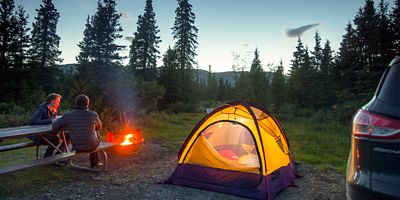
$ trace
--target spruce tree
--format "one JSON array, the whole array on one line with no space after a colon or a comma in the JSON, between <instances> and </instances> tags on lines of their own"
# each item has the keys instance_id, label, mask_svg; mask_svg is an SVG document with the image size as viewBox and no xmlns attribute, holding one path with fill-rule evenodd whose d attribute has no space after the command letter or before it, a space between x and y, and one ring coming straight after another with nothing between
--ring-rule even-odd
<instances>
[{"instance_id":1,"label":"spruce tree","mask_svg":"<svg viewBox=\"0 0 400 200\"><path fill-rule=\"evenodd\" d=\"M314 71L311 64L311 59L308 52L308 48L303 46L303 44L300 38L298 38L298 45L296 46L296 50L293 55L292 65L290 71L290 76L288 82L288 97L291 102L299 106L306 107L311 107L315 106L313 96L313 86L312 82L313 76Z\"/></svg>"},{"instance_id":2,"label":"spruce tree","mask_svg":"<svg viewBox=\"0 0 400 200\"><path fill-rule=\"evenodd\" d=\"M249 82L251 90L251 101L262 105L265 105L267 101L266 97L267 91L267 87L268 83L266 78L266 74L263 69L262 67L258 49L256 48L254 52L254 58L253 58L249 74Z\"/></svg>"},{"instance_id":3,"label":"spruce tree","mask_svg":"<svg viewBox=\"0 0 400 200\"><path fill-rule=\"evenodd\" d=\"M30 73L27 69L26 59L27 57L27 49L29 46L29 38L28 34L29 28L27 28L27 16L25 11L22 6L18 6L15 10L15 5L13 0L1 0L0 3L0 93L5 95L1 95L0 100L7 100L13 101L22 99L21 89L24 84L24 88L30 79ZM5 91L15 91L11 93ZM23 85L22 81L26 81Z\"/></svg>"},{"instance_id":4,"label":"spruce tree","mask_svg":"<svg viewBox=\"0 0 400 200\"><path fill-rule=\"evenodd\" d=\"M178 7L175 11L176 14L174 26L172 29L173 31L173 38L176 40L175 47L178 53L180 66L181 70L186 69L191 69L194 62L194 56L196 56L195 51L197 47L197 36L198 30L194 24L195 20L195 15L192 11L192 6L188 0L178 0Z\"/></svg>"},{"instance_id":5,"label":"spruce tree","mask_svg":"<svg viewBox=\"0 0 400 200\"><path fill-rule=\"evenodd\" d=\"M284 102L285 102L285 78L283 73L284 71L283 65L281 60L279 65L278 65L276 70L272 73L271 88L271 102L277 110L279 110Z\"/></svg>"},{"instance_id":6,"label":"spruce tree","mask_svg":"<svg viewBox=\"0 0 400 200\"><path fill-rule=\"evenodd\" d=\"M379 75L378 79L390 62L395 56L396 49L395 40L395 32L398 32L400 29L396 30L398 31L392 29L393 25L389 15L388 8L388 4L384 0L380 0L378 7L378 10L377 14L378 18L377 29L379 37L377 39L377 52L378 56L375 64L372 71L378 73Z\"/></svg>"},{"instance_id":7,"label":"spruce tree","mask_svg":"<svg viewBox=\"0 0 400 200\"><path fill-rule=\"evenodd\" d=\"M12 50L12 33L14 28L15 30L15 26L14 21L15 23L14 9L15 5L13 0L1 0L0 3L1 8L0 11L0 63L2 75L2 77L5 77L3 73L7 73L6 72L10 67L10 59L9 57Z\"/></svg>"},{"instance_id":8,"label":"spruce tree","mask_svg":"<svg viewBox=\"0 0 400 200\"><path fill-rule=\"evenodd\" d=\"M0 71L0 94L6 94L7 82L9 78L11 64L10 53L12 50L12 32L15 25L13 22L15 19L13 13L15 5L13 0L1 0L0 3ZM6 99L6 95L1 95L0 99Z\"/></svg>"},{"instance_id":9,"label":"spruce tree","mask_svg":"<svg viewBox=\"0 0 400 200\"><path fill-rule=\"evenodd\" d=\"M312 70L309 71L307 75L309 78L308 82L309 81L311 85L314 89L310 92L311 96L310 98L314 100L313 105L315 107L320 107L323 101L320 92L325 89L319 84L323 81L323 76L321 71L322 65L323 54L323 50L321 46L321 38L318 32L316 32L315 35L314 40L315 38L315 44L314 49L311 53L311 60Z\"/></svg>"},{"instance_id":10,"label":"spruce tree","mask_svg":"<svg viewBox=\"0 0 400 200\"><path fill-rule=\"evenodd\" d=\"M229 80L225 80L225 99L223 100L232 100L234 97L233 93L234 95L234 93L232 85L230 81Z\"/></svg>"},{"instance_id":11,"label":"spruce tree","mask_svg":"<svg viewBox=\"0 0 400 200\"><path fill-rule=\"evenodd\" d=\"M79 64L79 73L80 77L84 77L90 76L91 82L98 86L104 85L108 82L116 79L117 77L118 68L121 64L123 58L118 52L124 48L124 46L115 44L115 40L121 38L122 28L119 21L121 14L118 14L116 10L116 2L113 0L98 0L97 9L95 15L87 18L84 33L84 38L78 45L81 51L77 57L77 60Z\"/></svg>"},{"instance_id":12,"label":"spruce tree","mask_svg":"<svg viewBox=\"0 0 400 200\"><path fill-rule=\"evenodd\" d=\"M319 93L318 96L318 105L316 105L323 108L327 108L331 106L332 106L335 101L335 91L334 84L331 83L336 83L336 81L340 81L335 79L336 78L333 73L334 67L335 66L334 59L333 51L330 45L330 41L326 39L326 42L322 51L322 55L320 68L319 75L320 80L316 86L317 89Z\"/></svg>"},{"instance_id":13,"label":"spruce tree","mask_svg":"<svg viewBox=\"0 0 400 200\"><path fill-rule=\"evenodd\" d=\"M216 100L218 95L218 83L216 79L215 74L212 73L211 65L209 65L209 70L207 76L207 88L206 93L208 101L209 100Z\"/></svg>"},{"instance_id":14,"label":"spruce tree","mask_svg":"<svg viewBox=\"0 0 400 200\"><path fill-rule=\"evenodd\" d=\"M62 62L62 59L59 57L62 52L58 49L59 47L60 38L56 32L59 17L59 13L52 2L52 0L43 0L41 5L39 9L36 9L38 15L35 17L35 21L32 25L33 29L31 35L31 48L29 51L30 58L32 63L41 69L50 68L56 68L56 62Z\"/></svg>"},{"instance_id":15,"label":"spruce tree","mask_svg":"<svg viewBox=\"0 0 400 200\"><path fill-rule=\"evenodd\" d=\"M156 35L159 33L158 27L156 26L155 13L152 4L152 0L146 0L146 4L143 16L139 14L137 25L137 30L134 34L134 39L130 47L130 65L134 72L136 74L142 77L147 81L154 80L157 76L157 68L156 70L157 59L159 52L158 47L159 49L158 43L161 42L160 37Z\"/></svg>"},{"instance_id":16,"label":"spruce tree","mask_svg":"<svg viewBox=\"0 0 400 200\"><path fill-rule=\"evenodd\" d=\"M379 38L377 26L378 22L378 16L375 9L373 0L366 0L364 5L359 11L354 19L354 23L356 26L355 30L357 39L356 40L358 49L357 50L359 56L358 63L362 66L362 70L357 71L357 75L358 79L355 86L357 89L357 94L361 95L360 98L369 98L372 94L375 88L379 81L381 75L380 70L375 67L377 63L378 51L378 38Z\"/></svg>"},{"instance_id":17,"label":"spruce tree","mask_svg":"<svg viewBox=\"0 0 400 200\"><path fill-rule=\"evenodd\" d=\"M165 91L165 92L162 98L162 102L161 105L164 109L168 107L168 105L182 101L179 91L179 70L178 72L179 65L177 53L176 51L170 48L165 52L165 53L163 57L163 65L160 69L160 71L159 84L164 87Z\"/></svg>"},{"instance_id":18,"label":"spruce tree","mask_svg":"<svg viewBox=\"0 0 400 200\"><path fill-rule=\"evenodd\" d=\"M182 98L186 102L190 102L194 100L193 97L194 90L193 87L194 84L193 79L193 72L194 58L196 55L195 51L197 47L197 36L198 28L194 25L195 19L195 15L192 11L192 6L188 0L177 0L178 6L175 11L176 15L174 25L172 28L173 32L173 37L176 41L175 44L174 49L176 49L178 56L180 72L180 89Z\"/></svg>"},{"instance_id":19,"label":"spruce tree","mask_svg":"<svg viewBox=\"0 0 400 200\"><path fill-rule=\"evenodd\" d=\"M356 90L355 85L358 79L357 74L363 68L359 61L359 50L357 42L357 37L356 32L351 23L348 23L345 29L346 31L345 35L343 35L339 50L335 68L333 70L333 76L337 77L335 86L335 90L337 94L338 103L342 103L348 100L355 99Z\"/></svg>"},{"instance_id":20,"label":"spruce tree","mask_svg":"<svg viewBox=\"0 0 400 200\"><path fill-rule=\"evenodd\" d=\"M390 18L392 23L392 31L393 31L395 35L393 36L395 37L393 42L395 47L395 54L398 56L400 56L400 17L400 1L397 0L393 2L395 4L390 14Z\"/></svg>"},{"instance_id":21,"label":"spruce tree","mask_svg":"<svg viewBox=\"0 0 400 200\"><path fill-rule=\"evenodd\" d=\"M311 51L313 64L313 69L314 67L315 71L319 71L321 66L322 55L321 38L318 32L319 31L317 31L314 38L315 40L315 44L314 49L315 50Z\"/></svg>"},{"instance_id":22,"label":"spruce tree","mask_svg":"<svg viewBox=\"0 0 400 200\"><path fill-rule=\"evenodd\" d=\"M12 53L14 69L21 71L21 70L25 70L28 68L27 63L28 54L27 52L30 45L30 38L28 34L29 30L31 30L27 27L28 21L27 22L28 16L22 6L18 6L16 11L15 14L15 25L13 33L13 46L14 52Z\"/></svg>"},{"instance_id":23,"label":"spruce tree","mask_svg":"<svg viewBox=\"0 0 400 200\"><path fill-rule=\"evenodd\" d=\"M225 83L222 77L220 77L218 84L218 88L217 99L220 101L224 101L226 98L226 88Z\"/></svg>"}]
</instances>

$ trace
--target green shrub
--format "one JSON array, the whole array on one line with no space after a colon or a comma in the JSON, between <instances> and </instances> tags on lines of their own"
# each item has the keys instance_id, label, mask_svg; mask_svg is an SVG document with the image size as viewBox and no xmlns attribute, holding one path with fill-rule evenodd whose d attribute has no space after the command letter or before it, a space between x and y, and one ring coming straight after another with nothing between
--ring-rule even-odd
<instances>
[{"instance_id":1,"label":"green shrub","mask_svg":"<svg viewBox=\"0 0 400 200\"><path fill-rule=\"evenodd\" d=\"M358 109L360 109L365 103L366 102L358 101L351 101L344 103L333 107L333 111L337 120L341 123L347 123L351 122L352 117Z\"/></svg>"},{"instance_id":2,"label":"green shrub","mask_svg":"<svg viewBox=\"0 0 400 200\"><path fill-rule=\"evenodd\" d=\"M0 114L0 128L13 127L17 126L28 125L31 116L28 114Z\"/></svg>"},{"instance_id":3,"label":"green shrub","mask_svg":"<svg viewBox=\"0 0 400 200\"><path fill-rule=\"evenodd\" d=\"M26 111L22 106L18 105L13 102L10 102L6 103L0 103L0 114L13 114L17 115L24 114Z\"/></svg>"}]
</instances>

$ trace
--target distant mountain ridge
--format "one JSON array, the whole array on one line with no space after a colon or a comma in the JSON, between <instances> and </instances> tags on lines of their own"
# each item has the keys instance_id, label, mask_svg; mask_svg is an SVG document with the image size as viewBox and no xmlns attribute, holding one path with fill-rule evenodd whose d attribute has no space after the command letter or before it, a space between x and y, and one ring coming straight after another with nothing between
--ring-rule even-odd
<instances>
[{"instance_id":1,"label":"distant mountain ridge","mask_svg":"<svg viewBox=\"0 0 400 200\"><path fill-rule=\"evenodd\" d=\"M236 76L234 71L227 71L225 72L211 72L215 75L217 82L221 77L224 81L228 80L231 84L233 86L235 85L236 81ZM207 85L207 81L208 71L202 69L194 70L194 76L195 78L198 76L200 80L204 81ZM77 72L77 64L72 63L70 64L63 64L59 65L61 69L62 69L64 73L69 71L72 70L73 70L73 74ZM271 77L271 72L266 72L266 76L269 77Z\"/></svg>"}]
</instances>

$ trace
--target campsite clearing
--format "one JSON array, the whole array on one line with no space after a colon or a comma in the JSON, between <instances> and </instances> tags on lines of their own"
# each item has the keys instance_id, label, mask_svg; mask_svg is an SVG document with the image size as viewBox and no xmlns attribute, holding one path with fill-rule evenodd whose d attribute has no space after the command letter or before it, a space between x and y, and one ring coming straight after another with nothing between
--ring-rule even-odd
<instances>
[{"instance_id":1,"label":"campsite clearing","mask_svg":"<svg viewBox=\"0 0 400 200\"><path fill-rule=\"evenodd\" d=\"M145 145L144 151L128 159L122 157L110 156L110 167L109 172L98 175L79 171L54 167L43 167L30 169L0 177L8 184L0 185L0 199L6 198L11 200L16 199L52 199L56 198L67 199L187 199L187 197L194 199L242 199L234 196L219 193L179 186L158 184L156 182L162 180L170 175L176 166L176 157L174 152L163 147L158 143L150 142ZM344 176L332 170L326 170L322 171L308 164L298 166L304 178L295 180L300 188L289 188L279 194L276 200L293 199L345 199L345 193ZM20 178L28 178L22 185ZM14 183L14 187L8 187L6 186ZM36 180L39 180L40 184L36 184ZM34 174L39 177L31 176Z\"/></svg>"},{"instance_id":2,"label":"campsite clearing","mask_svg":"<svg viewBox=\"0 0 400 200\"><path fill-rule=\"evenodd\" d=\"M185 187L169 185L156 184L157 181L161 181L168 177L176 167L176 153L194 125L200 120L202 114L180 114L159 116L146 126L143 133L148 142L145 145L143 152L130 157L110 156L110 168L108 172L99 175L76 171L71 169L46 166L34 168L18 172L0 176L0 178L4 184L0 185L0 199L51 199L55 197L65 199L116 199L184 199L189 196L193 199L240 199L233 196ZM325 124L316 124L299 120L299 121L282 122L297 160L301 163L298 170L304 177L295 181L300 188L289 188L279 195L276 199L345 199L345 184L344 173L334 169L342 169L341 162L331 162L331 160L343 160L344 167L348 152L344 154L342 149L348 149L348 140L341 130L347 128ZM1 162L11 160L7 156L0 158ZM21 156L27 152L21 151ZM317 148L321 152L314 152ZM319 147L316 143L322 143ZM327 131L326 127L332 129ZM313 140L317 135L321 135Z\"/></svg>"}]
</instances>

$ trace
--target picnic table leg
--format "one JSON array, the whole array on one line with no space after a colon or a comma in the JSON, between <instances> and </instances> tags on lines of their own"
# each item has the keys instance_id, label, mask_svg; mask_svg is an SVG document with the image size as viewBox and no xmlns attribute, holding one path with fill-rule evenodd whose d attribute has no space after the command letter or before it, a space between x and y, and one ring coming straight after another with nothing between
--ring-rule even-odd
<instances>
[{"instance_id":1,"label":"picnic table leg","mask_svg":"<svg viewBox=\"0 0 400 200\"><path fill-rule=\"evenodd\" d=\"M65 152L63 152L56 146L47 139L41 135L39 136L43 138L41 139L43 139L50 145L58 151L58 152L63 153Z\"/></svg>"},{"instance_id":2,"label":"picnic table leg","mask_svg":"<svg viewBox=\"0 0 400 200\"><path fill-rule=\"evenodd\" d=\"M64 131L61 132L63 139L63 144L64 142L66 152L68 152L68 147L66 138L65 133Z\"/></svg>"},{"instance_id":3,"label":"picnic table leg","mask_svg":"<svg viewBox=\"0 0 400 200\"><path fill-rule=\"evenodd\" d=\"M39 157L40 145L36 145L36 159L39 159Z\"/></svg>"},{"instance_id":4,"label":"picnic table leg","mask_svg":"<svg viewBox=\"0 0 400 200\"><path fill-rule=\"evenodd\" d=\"M108 169L108 160L107 153L104 151L99 151L96 153L102 154L103 159L103 163L104 163L102 167L100 168L95 168L82 166L76 165L71 161L70 160L70 164L73 168L86 171L93 172L100 172L104 171Z\"/></svg>"}]
</instances>

